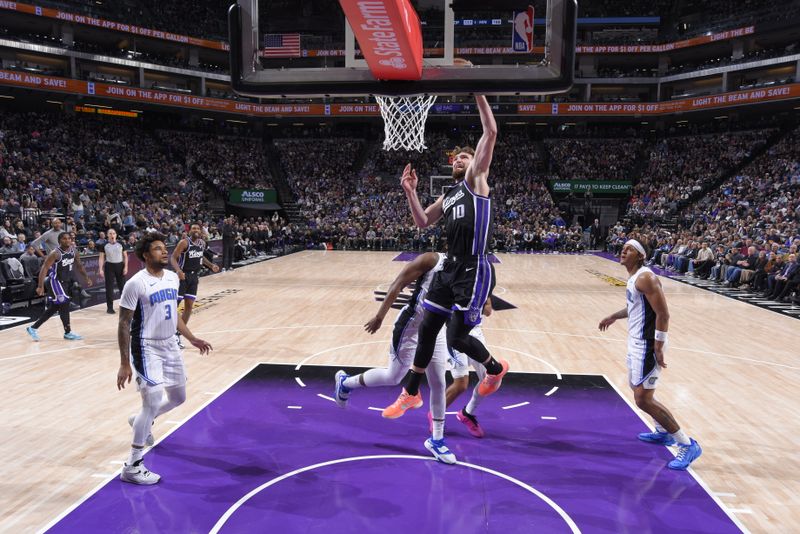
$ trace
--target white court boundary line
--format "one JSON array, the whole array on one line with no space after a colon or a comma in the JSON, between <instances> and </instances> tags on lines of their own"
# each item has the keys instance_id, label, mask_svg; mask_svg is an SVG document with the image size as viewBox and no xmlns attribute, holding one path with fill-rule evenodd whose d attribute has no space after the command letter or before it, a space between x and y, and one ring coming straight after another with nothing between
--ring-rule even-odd
<instances>
[{"instance_id":1,"label":"white court boundary line","mask_svg":"<svg viewBox=\"0 0 800 534\"><path fill-rule=\"evenodd\" d=\"M687 470L695 480L712 499L722 510L729 519L745 534L750 534L750 532L735 515L732 515L731 510L727 508L717 495L711 489L699 475L690 466ZM647 428L653 431L654 429L649 422L633 404L605 374L597 376L602 376L611 386L615 391L626 403L636 415L640 418ZM675 455L674 451L668 448L671 454Z\"/></svg>"},{"instance_id":2,"label":"white court boundary line","mask_svg":"<svg viewBox=\"0 0 800 534\"><path fill-rule=\"evenodd\" d=\"M275 478L254 489L241 498L224 513L208 534L217 534L231 516L250 499L262 491L280 482L296 475L322 467L356 461L394 459L404 459L428 461L437 461L433 458L411 455L374 455L344 458L324 462L300 468ZM504 473L481 466L463 462L456 462L457 465L491 474L516 485L537 496L559 515L570 528L573 533L581 534L581 532L574 520L557 504L543 493L529 485Z\"/></svg>"},{"instance_id":3,"label":"white court boundary line","mask_svg":"<svg viewBox=\"0 0 800 534\"><path fill-rule=\"evenodd\" d=\"M363 328L363 324L343 324L341 325L291 325L272 327L259 327L195 332L199 335L239 332L285 330L312 328ZM562 332L538 330L485 327L485 331L502 331L523 334L534 334L573 337L604 341L627 342L627 339ZM762 365L800 371L800 367L794 366L711 351L673 346L669 346L671 350L678 350L698 354L709 355ZM28 353L0 359L0 363L7 361L45 355L107 344L113 344L117 341L106 341L97 344L75 346L33 353Z\"/></svg>"},{"instance_id":4,"label":"white court boundary line","mask_svg":"<svg viewBox=\"0 0 800 534\"><path fill-rule=\"evenodd\" d=\"M199 407L179 423L165 433L155 442L155 446L182 427L188 421L207 407L218 398L233 387L245 377L259 366L261 361L249 368L232 382L205 402ZM112 474L112 478L101 483L86 494L60 514L44 527L36 532L42 534L51 528L112 481L120 474L121 468Z\"/></svg>"}]
</instances>

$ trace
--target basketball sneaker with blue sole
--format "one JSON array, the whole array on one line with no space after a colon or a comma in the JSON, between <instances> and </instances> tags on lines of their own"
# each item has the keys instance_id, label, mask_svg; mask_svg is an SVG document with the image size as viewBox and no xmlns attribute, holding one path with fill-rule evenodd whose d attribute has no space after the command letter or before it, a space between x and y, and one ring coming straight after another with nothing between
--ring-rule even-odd
<instances>
[{"instance_id":1,"label":"basketball sneaker with blue sole","mask_svg":"<svg viewBox=\"0 0 800 534\"><path fill-rule=\"evenodd\" d=\"M84 339L79 335L73 332L69 332L64 334L64 339L74 341Z\"/></svg>"},{"instance_id":2,"label":"basketball sneaker with blue sole","mask_svg":"<svg viewBox=\"0 0 800 534\"><path fill-rule=\"evenodd\" d=\"M39 337L37 329L35 329L31 327L26 327L26 331L32 339L32 340L36 342L40 341L40 337Z\"/></svg>"},{"instance_id":3,"label":"basketball sneaker with blue sole","mask_svg":"<svg viewBox=\"0 0 800 534\"><path fill-rule=\"evenodd\" d=\"M669 433L663 432L646 432L638 434L638 439L645 442L650 443L667 446L675 445L675 440Z\"/></svg>"},{"instance_id":4,"label":"basketball sneaker with blue sole","mask_svg":"<svg viewBox=\"0 0 800 534\"><path fill-rule=\"evenodd\" d=\"M436 440L429 438L424 443L425 447L429 450L438 461L447 464L455 464L457 460L455 456L446 445L444 439Z\"/></svg>"},{"instance_id":5,"label":"basketball sneaker with blue sole","mask_svg":"<svg viewBox=\"0 0 800 534\"><path fill-rule=\"evenodd\" d=\"M692 462L701 456L702 450L698 443L694 439L690 439L690 445L678 445L678 452L675 459L668 463L668 468L676 470L686 470Z\"/></svg>"},{"instance_id":6,"label":"basketball sneaker with blue sole","mask_svg":"<svg viewBox=\"0 0 800 534\"><path fill-rule=\"evenodd\" d=\"M335 375L335 391L334 398L339 407L346 408L350 393L350 389L345 387L343 383L349 376L342 370L339 370Z\"/></svg>"}]
</instances>

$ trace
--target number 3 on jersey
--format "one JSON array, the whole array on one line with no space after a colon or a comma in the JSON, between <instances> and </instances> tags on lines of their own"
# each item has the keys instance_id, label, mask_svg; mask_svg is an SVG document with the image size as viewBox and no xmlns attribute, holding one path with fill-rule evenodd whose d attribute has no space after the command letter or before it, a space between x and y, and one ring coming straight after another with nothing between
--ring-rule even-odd
<instances>
[{"instance_id":1,"label":"number 3 on jersey","mask_svg":"<svg viewBox=\"0 0 800 534\"><path fill-rule=\"evenodd\" d=\"M465 214L465 206L462 204L460 204L454 207L454 219L459 219L464 218Z\"/></svg>"},{"instance_id":2,"label":"number 3 on jersey","mask_svg":"<svg viewBox=\"0 0 800 534\"><path fill-rule=\"evenodd\" d=\"M172 313L171 312L171 305L169 304L167 304L165 310L166 308L166 313L165 320L170 320L171 318Z\"/></svg>"}]
</instances>

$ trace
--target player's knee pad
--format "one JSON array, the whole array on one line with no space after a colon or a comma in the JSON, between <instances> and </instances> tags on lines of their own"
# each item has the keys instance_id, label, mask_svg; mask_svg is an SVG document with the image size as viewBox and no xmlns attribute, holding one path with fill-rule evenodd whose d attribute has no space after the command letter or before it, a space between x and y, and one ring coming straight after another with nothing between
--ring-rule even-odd
<instances>
[{"instance_id":1,"label":"player's knee pad","mask_svg":"<svg viewBox=\"0 0 800 534\"><path fill-rule=\"evenodd\" d=\"M185 386L178 386L176 387L171 387L166 389L167 397L168 402L174 407L178 406L184 403L186 399L186 390Z\"/></svg>"},{"instance_id":2,"label":"player's knee pad","mask_svg":"<svg viewBox=\"0 0 800 534\"><path fill-rule=\"evenodd\" d=\"M151 420L154 419L163 401L165 390L162 385L156 385L154 386L148 386L141 389L143 411Z\"/></svg>"}]
</instances>

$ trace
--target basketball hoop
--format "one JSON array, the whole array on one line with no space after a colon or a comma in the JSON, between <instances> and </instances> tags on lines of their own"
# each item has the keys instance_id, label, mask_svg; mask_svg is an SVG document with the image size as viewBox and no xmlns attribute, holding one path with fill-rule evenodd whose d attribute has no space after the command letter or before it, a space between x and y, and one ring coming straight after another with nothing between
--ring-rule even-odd
<instances>
[{"instance_id":1,"label":"basketball hoop","mask_svg":"<svg viewBox=\"0 0 800 534\"><path fill-rule=\"evenodd\" d=\"M436 99L436 95L414 95L412 96L398 97L376 96L384 122L385 139L383 145L384 150L411 150L421 152L427 148L424 141L425 125L428 114Z\"/></svg>"}]
</instances>

